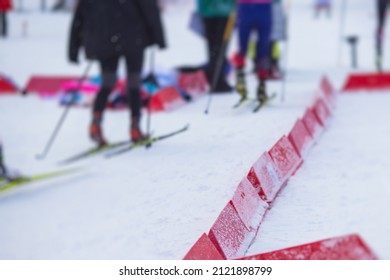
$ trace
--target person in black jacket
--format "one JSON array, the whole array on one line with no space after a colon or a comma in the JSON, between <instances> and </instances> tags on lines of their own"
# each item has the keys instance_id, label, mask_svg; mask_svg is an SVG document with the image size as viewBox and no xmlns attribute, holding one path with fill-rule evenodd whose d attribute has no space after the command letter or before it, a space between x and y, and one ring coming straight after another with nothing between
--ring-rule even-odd
<instances>
[{"instance_id":1,"label":"person in black jacket","mask_svg":"<svg viewBox=\"0 0 390 280\"><path fill-rule=\"evenodd\" d=\"M383 41L384 27L386 19L386 13L388 9L390 6L390 0L377 0L377 20L376 41L376 46L377 56L376 61L377 67L379 71L382 71L382 59L383 45Z\"/></svg>"},{"instance_id":2,"label":"person in black jacket","mask_svg":"<svg viewBox=\"0 0 390 280\"><path fill-rule=\"evenodd\" d=\"M121 57L125 58L127 71L127 95L131 116L130 137L133 142L144 140L149 136L140 130L141 106L141 96L140 92L141 80L141 73L145 48L156 44L161 48L165 48L164 34L157 0L79 0L73 19L71 27L68 54L70 62L77 63L79 50L83 46L87 59L98 60L101 70L102 82L93 107L93 114L89 137L99 145L104 145L106 141L103 135L101 127L103 112L109 95L117 81L117 75L118 63Z\"/></svg>"}]
</instances>

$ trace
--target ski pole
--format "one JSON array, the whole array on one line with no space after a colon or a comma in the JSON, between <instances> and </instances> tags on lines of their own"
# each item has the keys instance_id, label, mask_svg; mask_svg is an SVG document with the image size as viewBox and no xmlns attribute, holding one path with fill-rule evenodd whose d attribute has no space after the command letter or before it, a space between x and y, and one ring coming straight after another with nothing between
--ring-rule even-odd
<instances>
[{"instance_id":1,"label":"ski pole","mask_svg":"<svg viewBox=\"0 0 390 280\"><path fill-rule=\"evenodd\" d=\"M49 151L64 121L73 102L73 97L72 99L66 106L59 120L46 145L44 149L40 154L36 155L37 160L41 160L45 158ZM79 80L77 85L76 92L80 91L83 81L86 79L92 64L92 61L90 61L87 66L83 74Z\"/></svg>"},{"instance_id":2,"label":"ski pole","mask_svg":"<svg viewBox=\"0 0 390 280\"><path fill-rule=\"evenodd\" d=\"M157 80L154 73L155 71L155 50L153 47L151 50L150 59L151 59L150 63L150 67L149 82L153 84L155 86L157 86ZM151 95L149 95L149 98L147 106L147 135L150 135L151 125ZM146 145L146 149L147 148L151 147L151 143L150 143Z\"/></svg>"},{"instance_id":3,"label":"ski pole","mask_svg":"<svg viewBox=\"0 0 390 280\"><path fill-rule=\"evenodd\" d=\"M286 40L285 49L285 61L284 72L282 80L281 95L281 101L284 102L285 98L286 84L287 80L286 82L288 63L288 49L289 51L288 44L288 40Z\"/></svg>"},{"instance_id":4,"label":"ski pole","mask_svg":"<svg viewBox=\"0 0 390 280\"><path fill-rule=\"evenodd\" d=\"M286 26L286 41L284 49L285 54L284 67L284 73L282 77L281 90L281 102L284 102L285 98L286 85L287 81L286 81L288 65L289 44L289 34L288 29L289 25L289 21L291 13L290 8L291 10L291 4L289 1L287 8L287 15L285 24Z\"/></svg>"},{"instance_id":5,"label":"ski pole","mask_svg":"<svg viewBox=\"0 0 390 280\"><path fill-rule=\"evenodd\" d=\"M225 55L226 50L233 30L236 18L236 14L234 10L229 16L229 18L225 28L222 45L220 51L218 55L216 68L214 74L213 72L213 77L211 86L208 100L205 111L205 114L208 114L210 108L212 97L212 93L215 89L218 79L219 76L223 68Z\"/></svg>"}]
</instances>

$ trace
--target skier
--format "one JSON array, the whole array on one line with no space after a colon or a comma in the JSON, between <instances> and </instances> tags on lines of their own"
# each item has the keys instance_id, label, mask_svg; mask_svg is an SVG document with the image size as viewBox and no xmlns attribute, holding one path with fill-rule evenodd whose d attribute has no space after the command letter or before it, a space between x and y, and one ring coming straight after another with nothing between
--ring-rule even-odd
<instances>
[{"instance_id":1,"label":"skier","mask_svg":"<svg viewBox=\"0 0 390 280\"><path fill-rule=\"evenodd\" d=\"M103 135L101 126L104 111L108 97L117 82L117 73L119 60L123 57L126 61L127 77L126 81L127 87L128 106L131 112L130 127L130 139L135 142L146 140L149 136L140 129L141 112L141 95L140 91L141 81L141 71L143 63L144 51L146 47L156 44L161 48L165 48L165 39L159 9L156 0L139 0L125 1L121 0L97 1L79 0L76 8L71 27L68 52L69 60L74 63L78 62L79 49L83 46L87 59L98 60L101 70L102 82L93 106L92 122L89 130L90 138L100 146L107 144Z\"/></svg>"},{"instance_id":2,"label":"skier","mask_svg":"<svg viewBox=\"0 0 390 280\"><path fill-rule=\"evenodd\" d=\"M316 0L315 3L314 7L315 9L315 16L317 17L321 11L321 10L325 10L327 13L329 17L331 13L331 0Z\"/></svg>"},{"instance_id":3,"label":"skier","mask_svg":"<svg viewBox=\"0 0 390 280\"><path fill-rule=\"evenodd\" d=\"M377 16L378 22L377 20L376 41L376 48L377 56L376 61L377 67L379 71L382 71L382 54L383 40L384 28L386 17L386 13L388 9L390 6L390 0L377 0Z\"/></svg>"},{"instance_id":4,"label":"skier","mask_svg":"<svg viewBox=\"0 0 390 280\"><path fill-rule=\"evenodd\" d=\"M0 182L3 181L13 181L23 177L22 176L19 171L16 170L11 168L12 169L10 169L5 166L3 154L3 146L0 140Z\"/></svg>"},{"instance_id":5,"label":"skier","mask_svg":"<svg viewBox=\"0 0 390 280\"><path fill-rule=\"evenodd\" d=\"M239 41L239 50L234 58L234 62L236 69L236 88L241 96L241 100L247 99L247 92L244 69L249 39L252 30L256 32L258 40L256 48L256 72L259 82L257 90L257 98L260 103L265 102L268 98L266 90L266 79L268 78L270 66L270 52L271 38L272 16L272 0L238 0L237 14L238 22L237 22Z\"/></svg>"},{"instance_id":6,"label":"skier","mask_svg":"<svg viewBox=\"0 0 390 280\"><path fill-rule=\"evenodd\" d=\"M2 143L0 141L0 178L6 178L6 174L7 172L4 164L3 155Z\"/></svg>"},{"instance_id":7,"label":"skier","mask_svg":"<svg viewBox=\"0 0 390 280\"><path fill-rule=\"evenodd\" d=\"M7 37L8 30L7 19L7 12L9 12L12 8L12 1L10 0L0 0L0 37Z\"/></svg>"},{"instance_id":8,"label":"skier","mask_svg":"<svg viewBox=\"0 0 390 280\"><path fill-rule=\"evenodd\" d=\"M216 70L221 51L223 51L222 44L223 46L223 39L224 33L228 20L229 16L235 8L235 0L197 0L197 9L203 21L204 25L205 36L207 41L208 55L208 64L205 72L209 84L212 84ZM217 81L215 88L213 89L214 93L222 93L231 92L232 89L224 77L224 71L220 71L218 77L215 77ZM224 65L226 65L226 59L224 53Z\"/></svg>"}]
</instances>

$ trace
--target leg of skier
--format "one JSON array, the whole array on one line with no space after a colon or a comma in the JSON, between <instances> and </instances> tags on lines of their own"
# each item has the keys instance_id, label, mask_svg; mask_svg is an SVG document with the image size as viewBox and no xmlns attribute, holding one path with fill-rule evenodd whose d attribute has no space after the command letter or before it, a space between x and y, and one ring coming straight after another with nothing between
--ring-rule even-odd
<instances>
[{"instance_id":1,"label":"leg of skier","mask_svg":"<svg viewBox=\"0 0 390 280\"><path fill-rule=\"evenodd\" d=\"M108 142L104 138L101 125L103 119L103 115L106 105L108 97L115 85L117 81L117 76L116 72L118 67L119 57L112 58L100 61L101 72L101 76L102 80L100 89L98 93L94 102L92 120L89 131L90 135L90 138L100 146L104 145Z\"/></svg>"},{"instance_id":2,"label":"leg of skier","mask_svg":"<svg viewBox=\"0 0 390 280\"><path fill-rule=\"evenodd\" d=\"M266 85L266 80L269 76L270 62L270 55L269 57L271 41L272 17L272 4L259 4L257 8L258 20L256 25L256 29L258 33L259 40L257 46L257 75L259 82L257 92L257 97L260 103L262 103L268 98L267 94Z\"/></svg>"},{"instance_id":3,"label":"leg of skier","mask_svg":"<svg viewBox=\"0 0 390 280\"><path fill-rule=\"evenodd\" d=\"M228 21L228 17L212 17L208 18L204 18L205 29L205 33L207 40L208 55L209 61L206 70L206 76L211 86L215 77L216 80L215 89L212 89L214 93L224 93L231 92L232 89L225 79L225 75L224 66L227 65L225 55L224 53L223 56L224 62L221 70L217 74L218 70L217 70L221 52L225 52L223 46L223 42L224 32ZM218 75L218 78L213 76Z\"/></svg>"},{"instance_id":4,"label":"leg of skier","mask_svg":"<svg viewBox=\"0 0 390 280\"><path fill-rule=\"evenodd\" d=\"M251 30L252 30L252 26L251 22L247 16L249 10L248 8L249 4L239 4L238 7L237 22L239 45L239 50L237 54L234 59L234 62L236 70L236 89L241 96L242 101L247 98L247 92L244 69L245 67L245 62Z\"/></svg>"},{"instance_id":5,"label":"leg of skier","mask_svg":"<svg viewBox=\"0 0 390 280\"><path fill-rule=\"evenodd\" d=\"M7 33L7 27L6 16L6 12L1 12L0 10L0 36L5 37L6 37Z\"/></svg>"},{"instance_id":6,"label":"leg of skier","mask_svg":"<svg viewBox=\"0 0 390 280\"><path fill-rule=\"evenodd\" d=\"M5 165L4 164L3 151L2 144L0 141L0 178L5 179L7 178L7 174Z\"/></svg>"},{"instance_id":7,"label":"leg of skier","mask_svg":"<svg viewBox=\"0 0 390 280\"><path fill-rule=\"evenodd\" d=\"M388 5L390 1L388 0L377 0L377 20L376 41L376 64L378 71L382 71L382 65L383 45L383 38L384 26L386 17L386 13Z\"/></svg>"},{"instance_id":8,"label":"leg of skier","mask_svg":"<svg viewBox=\"0 0 390 280\"><path fill-rule=\"evenodd\" d=\"M141 118L142 112L141 113L142 104L141 91L140 93L141 83L141 72L143 61L143 50L139 49L139 50L126 57L127 77L127 89L128 105L131 113L130 130L130 139L134 142L145 140L150 136L143 132L140 127Z\"/></svg>"}]
</instances>

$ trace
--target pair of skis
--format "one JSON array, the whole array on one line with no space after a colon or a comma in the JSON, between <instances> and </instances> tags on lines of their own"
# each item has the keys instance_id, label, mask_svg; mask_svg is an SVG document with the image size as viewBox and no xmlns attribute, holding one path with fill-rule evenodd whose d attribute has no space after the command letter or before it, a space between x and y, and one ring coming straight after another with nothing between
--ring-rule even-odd
<instances>
[{"instance_id":1,"label":"pair of skis","mask_svg":"<svg viewBox=\"0 0 390 280\"><path fill-rule=\"evenodd\" d=\"M50 172L42 173L36 175L28 176L22 176L15 178L10 179L2 177L0 179L0 193L19 187L29 184L55 178L74 173L75 172L79 170L77 169L66 169L68 170L63 170Z\"/></svg>"},{"instance_id":2,"label":"pair of skis","mask_svg":"<svg viewBox=\"0 0 390 280\"><path fill-rule=\"evenodd\" d=\"M92 148L80 153L70 157L60 162L60 164L68 164L100 154L104 154L106 158L110 158L127 152L141 147L150 147L154 143L171 137L186 131L189 127L188 123L187 125L182 128L166 134L156 136L152 136L145 140L136 142L128 141L122 141L108 144Z\"/></svg>"},{"instance_id":3,"label":"pair of skis","mask_svg":"<svg viewBox=\"0 0 390 280\"><path fill-rule=\"evenodd\" d=\"M261 109L267 105L273 100L276 98L276 93L272 93L271 95L266 98L266 99L261 101L258 99L250 99L247 97L243 97L232 107L234 108L238 108L242 106L248 102L249 101L253 101L257 103L253 109L253 113L256 113Z\"/></svg>"},{"instance_id":4,"label":"pair of skis","mask_svg":"<svg viewBox=\"0 0 390 280\"><path fill-rule=\"evenodd\" d=\"M140 147L150 147L154 143L171 137L186 131L190 127L187 125L182 128L177 130L170 133L165 134L151 137L143 141L136 142L126 141L118 142L88 149L88 150L71 157L61 162L63 164L67 164L71 163L100 154L101 153L106 152L106 157L111 157L119 155ZM73 169L69 169L38 174L30 176L22 176L10 179L8 178L0 177L0 193L16 188L33 183L38 182L45 181L73 173L80 170L76 168L71 168Z\"/></svg>"}]
</instances>

